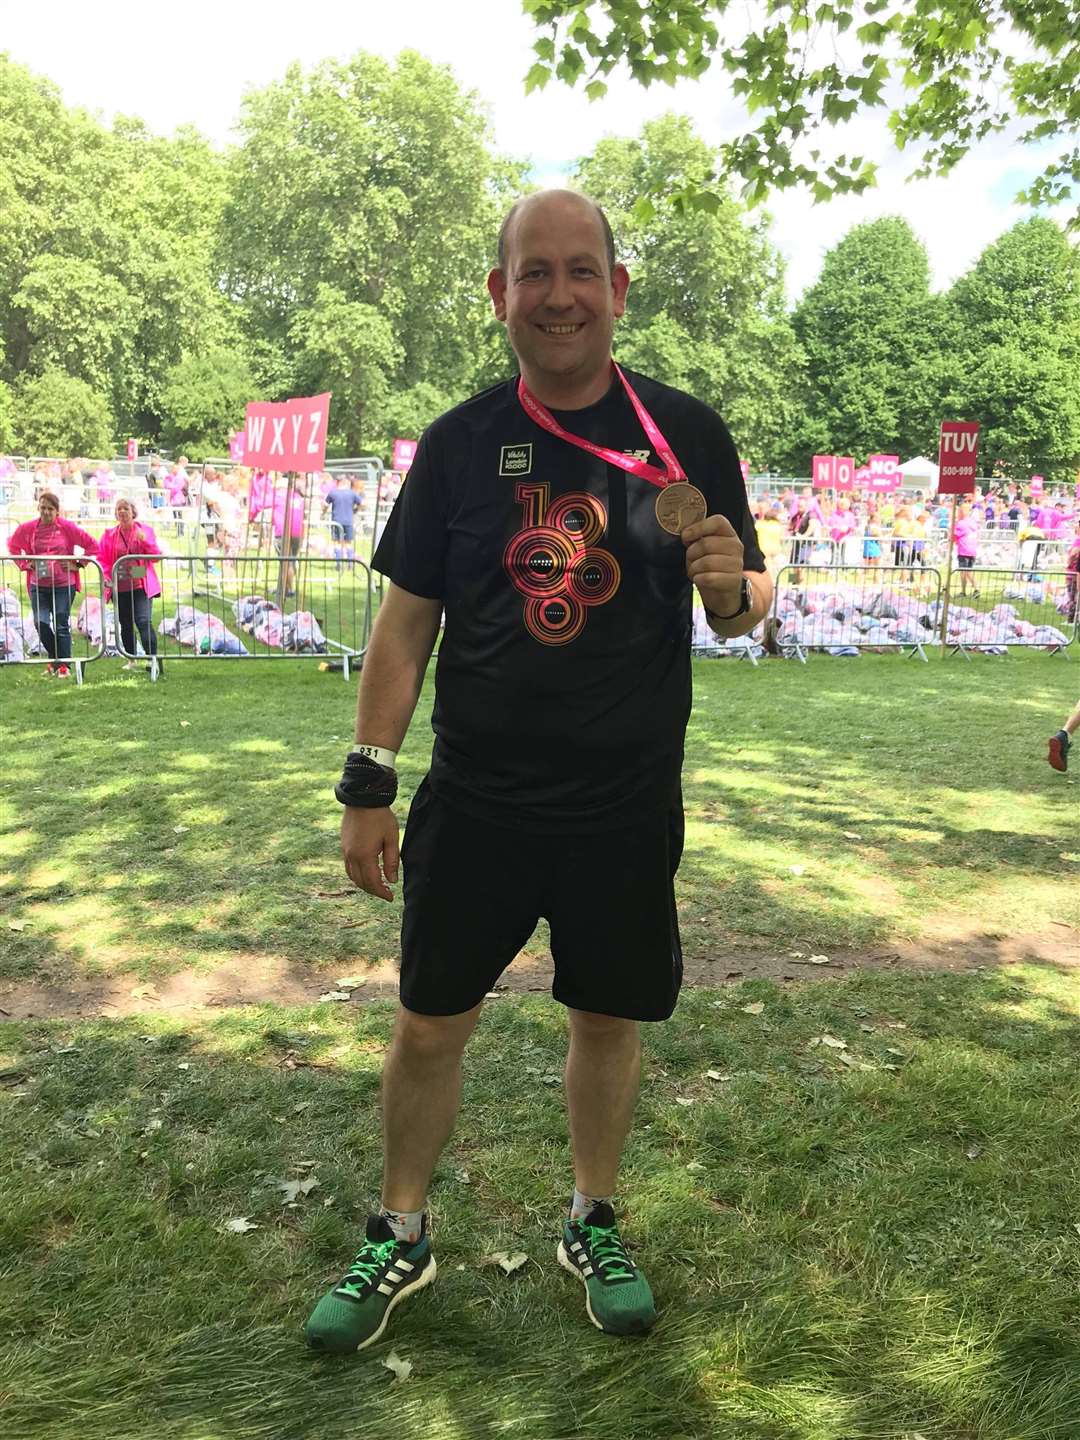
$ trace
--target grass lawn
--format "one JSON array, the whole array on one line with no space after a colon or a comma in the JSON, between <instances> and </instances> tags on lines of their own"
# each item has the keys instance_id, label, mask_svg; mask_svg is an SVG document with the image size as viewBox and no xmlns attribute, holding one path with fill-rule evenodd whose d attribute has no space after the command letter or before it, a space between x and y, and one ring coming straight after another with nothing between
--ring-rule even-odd
<instances>
[{"instance_id":1,"label":"grass lawn","mask_svg":"<svg viewBox=\"0 0 1080 1440\"><path fill-rule=\"evenodd\" d=\"M732 660L695 662L696 695L683 774L688 842L678 884L686 954L721 956L733 944L777 947L795 939L816 950L966 934L1017 935L1080 919L1080 848L1076 781L1048 769L1044 742L1075 703L1078 680L1071 660L1021 653L1002 659L911 661L892 655L750 665ZM116 661L97 661L84 688L44 680L29 666L0 673L0 904L3 921L27 922L2 948L0 979L47 978L56 982L120 972L148 982L179 970L270 960L311 971L314 981L397 955L399 909L354 897L319 899L343 887L332 786L352 733L355 687L300 660L247 665L202 660L173 665L164 685L122 674ZM430 676L401 757L401 817L430 757Z\"/></svg>"},{"instance_id":2,"label":"grass lawn","mask_svg":"<svg viewBox=\"0 0 1080 1440\"><path fill-rule=\"evenodd\" d=\"M492 1001L466 1056L465 1113L431 1188L439 1282L398 1311L386 1338L359 1358L318 1359L304 1349L299 1325L355 1247L379 1174L377 1085L393 1005L226 1012L186 1025L160 1018L10 1026L0 1058L0 1430L7 1440L292 1440L296 1437L585 1440L1075 1440L1080 1422L1080 1206L1077 994L1068 978L1037 967L988 973L861 976L782 991L769 981L685 993L675 1024L647 1028L644 1093L622 1172L629 1240L654 1283L662 1318L648 1340L618 1341L588 1324L578 1286L554 1262L560 1207L571 1183L561 1087L562 1013L535 997ZM480 1261L493 1251L525 1252L530 1262L511 1277ZM415 1367L402 1383L382 1364L392 1352ZM279 1182L318 1180L290 1206ZM240 1235L223 1229L240 1218L258 1227Z\"/></svg>"},{"instance_id":3,"label":"grass lawn","mask_svg":"<svg viewBox=\"0 0 1080 1440\"><path fill-rule=\"evenodd\" d=\"M431 1189L440 1280L398 1312L385 1340L358 1359L320 1360L303 1349L300 1324L354 1251L379 1179L378 1078L394 1005L263 1006L109 1019L5 1021L0 1031L0 1418L2 1440L395 1440L707 1440L1076 1440L1080 1435L1080 971L1043 964L957 971L850 971L826 984L761 980L685 992L672 1023L647 1028L643 1092L621 1179L627 1237L656 1289L662 1320L647 1341L614 1341L589 1326L578 1286L554 1264L559 1215L571 1182L562 1092L563 1014L545 998L494 999L467 1053L464 1114ZM733 946L833 951L908 938L1019 936L1080 917L1077 785L1045 766L1045 740L1076 701L1074 662L1024 654L920 664L893 656L787 663L699 662L685 773L688 847L678 883L685 951L720 958ZM180 972L284 960L322 989L331 978L395 956L399 910L357 897L319 899L342 888L331 785L350 734L355 687L299 661L247 666L205 661L176 666L159 686L100 661L81 691L26 670L0 671L0 985L113 977L134 985ZM430 682L403 753L401 814L429 758ZM507 1249L530 1260L511 1277L481 1259ZM392 1351L415 1367L400 1383L382 1363ZM282 1183L317 1179L290 1204Z\"/></svg>"}]
</instances>

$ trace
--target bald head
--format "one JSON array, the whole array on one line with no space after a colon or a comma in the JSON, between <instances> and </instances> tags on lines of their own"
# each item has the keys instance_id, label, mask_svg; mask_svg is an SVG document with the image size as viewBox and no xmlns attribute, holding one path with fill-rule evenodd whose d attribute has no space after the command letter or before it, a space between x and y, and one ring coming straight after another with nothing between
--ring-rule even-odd
<instances>
[{"instance_id":1,"label":"bald head","mask_svg":"<svg viewBox=\"0 0 1080 1440\"><path fill-rule=\"evenodd\" d=\"M513 234L518 222L526 212L541 207L548 209L582 209L594 219L597 225L601 253L606 256L609 275L614 270L616 262L613 234L605 213L597 203L579 192L567 189L551 189L533 193L518 200L509 211L500 228L498 239L498 267L505 272L513 244Z\"/></svg>"}]
</instances>

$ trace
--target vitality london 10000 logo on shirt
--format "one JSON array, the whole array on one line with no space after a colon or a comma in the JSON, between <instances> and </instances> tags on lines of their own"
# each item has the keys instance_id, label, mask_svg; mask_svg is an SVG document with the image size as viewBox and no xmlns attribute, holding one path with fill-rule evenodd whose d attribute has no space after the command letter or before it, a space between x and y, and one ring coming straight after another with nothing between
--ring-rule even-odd
<instances>
[{"instance_id":1,"label":"vitality london 10000 logo on shirt","mask_svg":"<svg viewBox=\"0 0 1080 1440\"><path fill-rule=\"evenodd\" d=\"M516 589L524 596L524 620L528 632L545 645L564 645L574 640L584 627L589 608L609 602L619 588L622 573L615 556L595 544L607 530L607 513L601 501L587 492L568 492L549 504L550 485L518 483L514 493L523 510L523 527L506 546L503 559L505 571Z\"/></svg>"}]
</instances>

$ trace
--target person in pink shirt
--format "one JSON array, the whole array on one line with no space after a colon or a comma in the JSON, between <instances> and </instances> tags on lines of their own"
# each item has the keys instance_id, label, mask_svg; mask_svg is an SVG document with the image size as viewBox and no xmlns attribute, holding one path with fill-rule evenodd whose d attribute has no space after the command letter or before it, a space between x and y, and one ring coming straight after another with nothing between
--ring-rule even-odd
<instances>
[{"instance_id":1,"label":"person in pink shirt","mask_svg":"<svg viewBox=\"0 0 1080 1440\"><path fill-rule=\"evenodd\" d=\"M974 579L968 574L975 566L980 525L979 520L973 513L971 504L965 503L960 506L955 528L955 545L960 574L962 595L967 595L969 581ZM979 595L979 590L972 585L972 594L976 599Z\"/></svg>"},{"instance_id":2,"label":"person in pink shirt","mask_svg":"<svg viewBox=\"0 0 1080 1440\"><path fill-rule=\"evenodd\" d=\"M135 504L126 498L116 502L114 511L118 524L104 533L100 540L99 558L106 580L106 601L114 599L123 650L129 658L124 669L134 669L137 648L135 634L137 629L145 653L153 659L157 654L157 640L152 621L152 599L161 593L161 585L153 563L144 559L131 560L126 557L162 556L162 552L151 525L138 522ZM159 672L164 675L163 662L158 662Z\"/></svg>"},{"instance_id":3,"label":"person in pink shirt","mask_svg":"<svg viewBox=\"0 0 1080 1440\"><path fill-rule=\"evenodd\" d=\"M98 541L72 521L60 517L59 499L53 491L43 490L38 499L38 519L20 524L8 539L8 549L26 575L34 622L50 660L44 675L66 678L70 675L71 644L70 613L74 595L81 587L80 576L81 560L73 558L80 548L86 556L97 556Z\"/></svg>"}]
</instances>

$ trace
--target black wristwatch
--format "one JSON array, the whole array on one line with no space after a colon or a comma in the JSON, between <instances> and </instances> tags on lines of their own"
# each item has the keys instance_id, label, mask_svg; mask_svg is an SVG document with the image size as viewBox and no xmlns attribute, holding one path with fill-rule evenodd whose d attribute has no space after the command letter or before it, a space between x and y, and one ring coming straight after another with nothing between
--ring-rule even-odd
<instances>
[{"instance_id":1,"label":"black wristwatch","mask_svg":"<svg viewBox=\"0 0 1080 1440\"><path fill-rule=\"evenodd\" d=\"M753 605L753 593L750 582L747 577L743 576L740 589L740 603L738 608L729 615L718 615L706 609L706 618L711 621L730 621L750 612Z\"/></svg>"}]
</instances>

